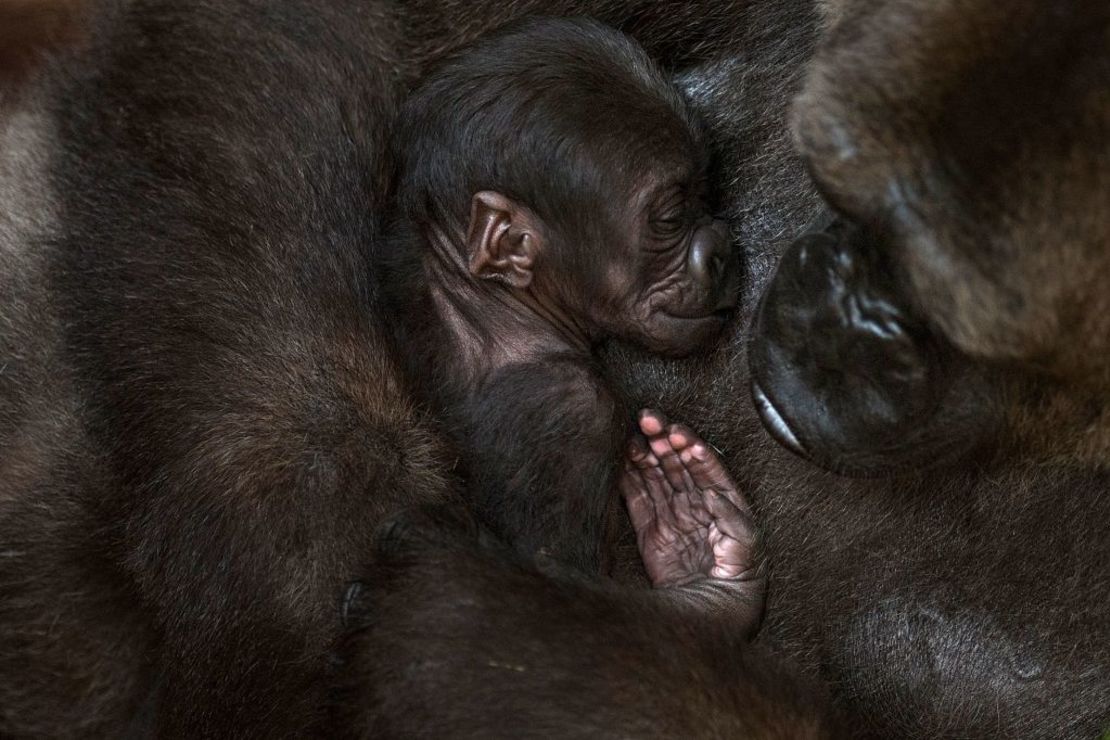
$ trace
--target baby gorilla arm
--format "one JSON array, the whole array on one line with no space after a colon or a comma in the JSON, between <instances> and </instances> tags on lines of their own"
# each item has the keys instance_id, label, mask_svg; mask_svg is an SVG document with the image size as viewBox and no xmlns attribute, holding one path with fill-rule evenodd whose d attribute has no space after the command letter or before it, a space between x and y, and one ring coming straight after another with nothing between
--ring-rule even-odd
<instances>
[{"instance_id":1,"label":"baby gorilla arm","mask_svg":"<svg viewBox=\"0 0 1110 740\"><path fill-rule=\"evenodd\" d=\"M511 365L496 373L461 410L462 438L470 470L470 495L480 519L519 551L528 555L543 553L586 572L598 571L605 514L612 494L627 423L615 400L585 362L571 357L558 356L541 361Z\"/></svg>"},{"instance_id":2,"label":"baby gorilla arm","mask_svg":"<svg viewBox=\"0 0 1110 740\"><path fill-rule=\"evenodd\" d=\"M646 570L655 588L664 589L675 599L703 609L726 610L738 616L746 634L752 634L760 622L766 586L765 574L756 564L756 535L749 506L717 456L706 443L683 425L671 424L658 412L644 410L639 423L644 436L637 436L631 441L619 486L626 503Z\"/></svg>"}]
</instances>

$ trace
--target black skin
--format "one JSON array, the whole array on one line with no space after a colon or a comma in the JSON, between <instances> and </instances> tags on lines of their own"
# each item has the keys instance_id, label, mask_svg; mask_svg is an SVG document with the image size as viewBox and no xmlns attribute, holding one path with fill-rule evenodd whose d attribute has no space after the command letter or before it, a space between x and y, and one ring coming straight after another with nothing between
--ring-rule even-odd
<instances>
[{"instance_id":1,"label":"black skin","mask_svg":"<svg viewBox=\"0 0 1110 740\"><path fill-rule=\"evenodd\" d=\"M874 243L869 243L863 233L838 220L796 239L783 256L753 322L750 355L753 400L768 431L788 449L821 466L844 475L867 476L936 465L984 451L991 432L998 431L1002 402L1001 388L990 383L988 370L971 361L904 305Z\"/></svg>"},{"instance_id":2,"label":"black skin","mask_svg":"<svg viewBox=\"0 0 1110 740\"><path fill-rule=\"evenodd\" d=\"M708 3L427 1L378 6L372 2L129 4L127 14L95 10L91 53L46 69L0 117L0 732L6 736L319 735L334 667L326 650L342 632L337 606L346 583L364 572L375 526L399 505L450 497L436 443L406 397L355 270L375 232L388 178L381 123L394 111L394 78L415 79L428 60L517 15L590 13L630 31L682 83L705 121L714 154L710 174L744 258L743 303L725 344L709 357L676 364L613 345L603 348L602 363L631 401L691 422L721 451L763 530L771 581L760 639L790 654L808 674L828 679L856 737L1098 737L1110 723L1108 481L1069 448L1053 456L1013 447L893 480L858 481L822 473L768 439L748 397L747 324L788 240L823 208L782 125L808 64L819 26L809 1L753 0ZM869 129L898 128L886 100L918 101L936 60L907 42L932 38L910 13L848 17L841 37L865 41L880 29L889 39L829 76ZM966 27L989 62L994 38L1017 45L1007 70L1025 74L1055 33L992 34L955 16L942 38ZM493 591L505 625L537 599L533 590L514 598L503 570L478 567L447 583L461 592ZM1094 121L1035 104L1024 112L1053 116L1053 136L1030 140L1025 118L1009 119L998 140L1006 152L1043 152L1065 121ZM452 685L450 694L429 683L422 699L497 729L505 718L470 697L482 686ZM699 667L706 648L652 634L624 659ZM1022 94L1023 88L985 63L957 76L966 97ZM559 618L556 604L546 604L531 622L495 635L515 651L533 650ZM389 594L435 608L440 579L414 566L412 580ZM677 705L695 707L718 684L700 685L693 669L662 686ZM892 69L898 95L864 109L852 98L878 88L852 75ZM602 645L619 644L637 624L599 614L582 621ZM512 705L541 713L567 684L557 674ZM393 614L415 650L430 618L399 608ZM580 635L559 645L577 680L591 656ZM1035 4L1065 20L1106 4ZM909 173L927 173L933 154L910 160L883 153ZM1098 156L1106 137L1072 137L1077 153ZM917 3L915 11L967 12L972 3ZM994 188L980 187L958 201L988 207ZM1075 199L1054 217L1104 213ZM712 659L737 661L712 633ZM397 693L395 721L404 722L406 694ZM1042 424L1044 435L1058 440L1061 425ZM900 70L902 60L921 61L925 70ZM630 532L629 562L641 558Z\"/></svg>"},{"instance_id":3,"label":"black skin","mask_svg":"<svg viewBox=\"0 0 1110 740\"><path fill-rule=\"evenodd\" d=\"M438 68L408 99L397 125L399 222L379 264L388 287L383 308L396 327L399 352L456 444L468 482L468 495L483 522L525 554L543 552L590 573L599 571L603 535L631 417L598 368L592 352L603 341L619 337L661 354L682 355L703 347L717 335L737 297L737 266L725 226L705 212L705 157L697 127L677 93L633 40L592 21L532 21L485 39Z\"/></svg>"}]
</instances>

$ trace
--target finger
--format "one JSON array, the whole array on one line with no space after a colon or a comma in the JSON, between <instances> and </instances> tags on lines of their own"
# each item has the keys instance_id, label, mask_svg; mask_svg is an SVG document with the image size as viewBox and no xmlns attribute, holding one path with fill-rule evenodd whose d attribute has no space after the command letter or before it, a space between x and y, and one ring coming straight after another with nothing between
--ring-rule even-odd
<instances>
[{"instance_id":1,"label":"finger","mask_svg":"<svg viewBox=\"0 0 1110 740\"><path fill-rule=\"evenodd\" d=\"M644 435L650 437L660 434L666 428L667 422L665 415L653 409L644 408L640 411L638 423L640 428Z\"/></svg>"},{"instance_id":2,"label":"finger","mask_svg":"<svg viewBox=\"0 0 1110 740\"><path fill-rule=\"evenodd\" d=\"M636 434L629 439L626 449L626 458L637 468L641 469L658 468L659 462L651 450L646 439L642 435Z\"/></svg>"},{"instance_id":3,"label":"finger","mask_svg":"<svg viewBox=\"0 0 1110 740\"><path fill-rule=\"evenodd\" d=\"M726 496L719 492L710 490L706 492L705 500L707 509L713 517L713 522L720 532L747 547L754 547L756 536L756 531L752 517L738 507Z\"/></svg>"},{"instance_id":4,"label":"finger","mask_svg":"<svg viewBox=\"0 0 1110 740\"><path fill-rule=\"evenodd\" d=\"M677 452L671 444L669 433L656 436L649 440L650 447L657 458L670 485L677 491L689 491L693 486L693 482L687 473L684 465Z\"/></svg>"},{"instance_id":5,"label":"finger","mask_svg":"<svg viewBox=\"0 0 1110 740\"><path fill-rule=\"evenodd\" d=\"M751 507L719 458L704 441L699 440L683 451L682 460L695 486L703 490L713 490L723 495L737 508L750 515Z\"/></svg>"},{"instance_id":6,"label":"finger","mask_svg":"<svg viewBox=\"0 0 1110 740\"><path fill-rule=\"evenodd\" d=\"M655 506L644 489L622 490L631 523L639 541L641 540L645 532L651 529L656 520Z\"/></svg>"}]
</instances>

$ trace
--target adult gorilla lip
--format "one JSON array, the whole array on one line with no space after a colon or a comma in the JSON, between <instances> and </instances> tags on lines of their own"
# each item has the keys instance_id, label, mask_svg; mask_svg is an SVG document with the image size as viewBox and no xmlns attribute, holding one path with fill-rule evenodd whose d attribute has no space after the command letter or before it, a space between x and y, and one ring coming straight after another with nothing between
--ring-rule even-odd
<instances>
[{"instance_id":1,"label":"adult gorilla lip","mask_svg":"<svg viewBox=\"0 0 1110 740\"><path fill-rule=\"evenodd\" d=\"M798 438L784 418L757 382L753 380L751 384L752 395L757 410L764 425L770 433L778 442L791 451L803 457L807 456L805 449Z\"/></svg>"}]
</instances>

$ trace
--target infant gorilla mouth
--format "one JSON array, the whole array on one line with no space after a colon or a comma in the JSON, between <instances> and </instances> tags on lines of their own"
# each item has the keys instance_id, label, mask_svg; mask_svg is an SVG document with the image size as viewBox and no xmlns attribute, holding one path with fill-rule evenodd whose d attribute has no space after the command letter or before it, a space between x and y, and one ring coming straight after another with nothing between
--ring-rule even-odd
<instances>
[{"instance_id":1,"label":"infant gorilla mouth","mask_svg":"<svg viewBox=\"0 0 1110 740\"><path fill-rule=\"evenodd\" d=\"M458 447L473 507L482 522L525 556L540 554L589 573L600 571L603 532L618 491L624 495L652 583L710 595L723 583L742 584L757 617L762 587L753 559L754 536L749 509L708 444L654 412L644 412L628 449L632 417L599 369L592 352L603 339L619 337L666 355L686 355L711 343L736 300L739 274L725 226L705 212L706 156L699 127L680 96L629 37L587 20L530 21L486 38L435 70L406 103L397 126L398 216L377 268L387 273L385 303L410 375Z\"/></svg>"}]
</instances>

